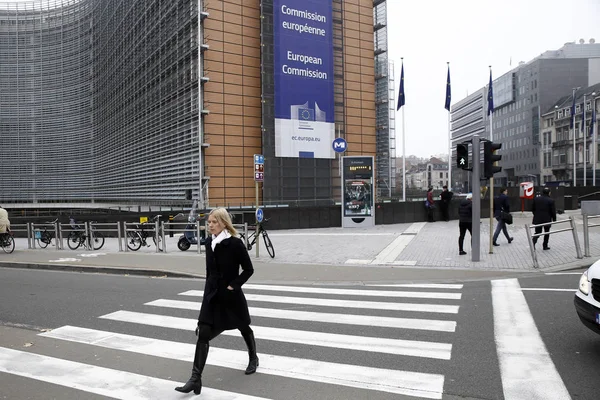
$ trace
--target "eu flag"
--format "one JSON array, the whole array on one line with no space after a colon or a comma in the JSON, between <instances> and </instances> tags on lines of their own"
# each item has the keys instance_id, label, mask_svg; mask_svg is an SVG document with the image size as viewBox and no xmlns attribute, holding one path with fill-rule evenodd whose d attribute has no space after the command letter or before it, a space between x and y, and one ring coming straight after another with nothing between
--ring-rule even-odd
<instances>
[{"instance_id":1,"label":"eu flag","mask_svg":"<svg viewBox=\"0 0 600 400\"><path fill-rule=\"evenodd\" d=\"M400 82L397 110L400 110L401 107L405 105L405 101L404 82L404 70L403 65L402 63Z\"/></svg>"},{"instance_id":2,"label":"eu flag","mask_svg":"<svg viewBox=\"0 0 600 400\"><path fill-rule=\"evenodd\" d=\"M445 109L449 111L450 111L451 99L451 88L450 73L449 66L448 64L447 81L446 92Z\"/></svg>"},{"instance_id":3,"label":"eu flag","mask_svg":"<svg viewBox=\"0 0 600 400\"><path fill-rule=\"evenodd\" d=\"M492 81L492 72L490 69L490 75L488 89L488 99L487 97L488 103L488 109L487 114L488 116L494 112L493 92Z\"/></svg>"},{"instance_id":4,"label":"eu flag","mask_svg":"<svg viewBox=\"0 0 600 400\"><path fill-rule=\"evenodd\" d=\"M570 117L570 128L573 129L574 129L575 117L575 101L576 95L575 97L576 91L575 89L573 92L573 97L571 110Z\"/></svg>"}]
</instances>

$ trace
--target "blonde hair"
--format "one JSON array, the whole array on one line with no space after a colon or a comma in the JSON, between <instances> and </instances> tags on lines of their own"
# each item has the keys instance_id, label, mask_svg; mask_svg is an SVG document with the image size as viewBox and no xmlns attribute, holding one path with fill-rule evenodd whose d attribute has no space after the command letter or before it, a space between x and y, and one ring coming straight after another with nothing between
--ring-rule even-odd
<instances>
[{"instance_id":1,"label":"blonde hair","mask_svg":"<svg viewBox=\"0 0 600 400\"><path fill-rule=\"evenodd\" d=\"M237 236L238 234L237 230L233 226L231 219L231 216L228 211L224 208L215 208L209 213L209 217L211 214L219 223L223 225L226 230L233 236Z\"/></svg>"}]
</instances>

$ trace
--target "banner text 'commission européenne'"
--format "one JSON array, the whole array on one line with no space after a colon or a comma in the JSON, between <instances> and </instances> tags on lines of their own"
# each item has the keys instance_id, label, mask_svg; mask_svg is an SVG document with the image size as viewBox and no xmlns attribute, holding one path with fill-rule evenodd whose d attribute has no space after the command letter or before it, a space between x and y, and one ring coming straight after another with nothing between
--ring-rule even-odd
<instances>
[{"instance_id":1,"label":"banner text 'commission europ\u00e9enne'","mask_svg":"<svg viewBox=\"0 0 600 400\"><path fill-rule=\"evenodd\" d=\"M317 13L310 12L306 10L299 10L287 7L286 5L282 5L281 10L282 14L306 19L310 21L314 21L323 23L327 23L327 17ZM326 36L326 30L321 28L316 28L307 24L300 24L287 21L283 21L282 24L283 28L296 31L302 33L308 33L320 36Z\"/></svg>"}]
</instances>

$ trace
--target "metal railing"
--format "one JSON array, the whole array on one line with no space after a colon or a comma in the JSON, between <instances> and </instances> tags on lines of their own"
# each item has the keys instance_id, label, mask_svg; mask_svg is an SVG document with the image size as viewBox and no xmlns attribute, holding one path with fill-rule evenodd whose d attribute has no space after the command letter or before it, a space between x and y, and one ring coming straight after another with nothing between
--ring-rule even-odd
<instances>
[{"instance_id":1,"label":"metal railing","mask_svg":"<svg viewBox=\"0 0 600 400\"><path fill-rule=\"evenodd\" d=\"M562 232L570 231L572 232L577 258L582 259L583 257L578 237L574 218L571 216L569 219L533 225L525 224L525 227L533 261L534 268L539 268L539 265L533 239L541 236L554 234ZM571 227L546 232L534 233L532 235L532 229L555 225L564 223L569 223Z\"/></svg>"},{"instance_id":2,"label":"metal railing","mask_svg":"<svg viewBox=\"0 0 600 400\"><path fill-rule=\"evenodd\" d=\"M153 224L147 223L123 223L124 229L123 229L125 241L125 245L124 248L125 252L134 251L128 248L129 241L137 235L141 238L141 235L140 231L142 230L148 233L152 231L153 235L149 235L146 237L153 237L156 249L155 252L158 253L162 251L167 252L166 245L164 227L164 221L155 220ZM130 231L133 235L129 235Z\"/></svg>"},{"instance_id":3,"label":"metal railing","mask_svg":"<svg viewBox=\"0 0 600 400\"><path fill-rule=\"evenodd\" d=\"M37 249L36 242L42 239L43 232L50 232L52 236L51 235L50 241L54 240L55 244L54 245L55 249L58 250L62 249L62 248L58 241L60 227L57 219L53 222L41 223L28 223L28 229L27 233L28 241L28 249ZM52 227L52 230L47 229L48 227ZM42 247L44 248L48 246ZM47 244L50 245L51 243Z\"/></svg>"},{"instance_id":4,"label":"metal railing","mask_svg":"<svg viewBox=\"0 0 600 400\"><path fill-rule=\"evenodd\" d=\"M193 227L190 227L191 224L188 222L168 222L166 225L168 226L163 230L175 233L183 233L184 238L188 241L189 245L197 245L197 253L201 255L202 249L202 245L198 242L202 239L201 234L202 231L207 231L205 224L202 224L201 221L196 221ZM196 244L187 237L186 232L194 232L196 236L195 237ZM180 228L175 229L172 227L180 227L183 226L183 230ZM179 248L179 243L183 238L178 239L178 246Z\"/></svg>"},{"instance_id":5,"label":"metal railing","mask_svg":"<svg viewBox=\"0 0 600 400\"><path fill-rule=\"evenodd\" d=\"M583 214L583 224L584 246L584 257L591 257L590 251L590 247L589 228L594 227L600 227L600 224L594 223L590 223L589 220L597 219L600 218L600 215L591 215Z\"/></svg>"}]
</instances>

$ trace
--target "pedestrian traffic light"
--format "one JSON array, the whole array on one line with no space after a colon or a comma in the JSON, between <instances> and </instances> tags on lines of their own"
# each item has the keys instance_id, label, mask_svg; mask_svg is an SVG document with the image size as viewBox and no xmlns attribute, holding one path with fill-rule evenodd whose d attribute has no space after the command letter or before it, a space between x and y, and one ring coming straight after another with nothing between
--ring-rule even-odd
<instances>
[{"instance_id":1,"label":"pedestrian traffic light","mask_svg":"<svg viewBox=\"0 0 600 400\"><path fill-rule=\"evenodd\" d=\"M456 145L457 159L457 167L461 169L469 169L468 154L468 144L464 143L460 143Z\"/></svg>"},{"instance_id":2,"label":"pedestrian traffic light","mask_svg":"<svg viewBox=\"0 0 600 400\"><path fill-rule=\"evenodd\" d=\"M502 167L496 166L495 164L502 159L502 156L495 154L497 150L502 149L502 144L489 141L484 141L484 174L485 178L492 178L494 174L502 171Z\"/></svg>"}]
</instances>

